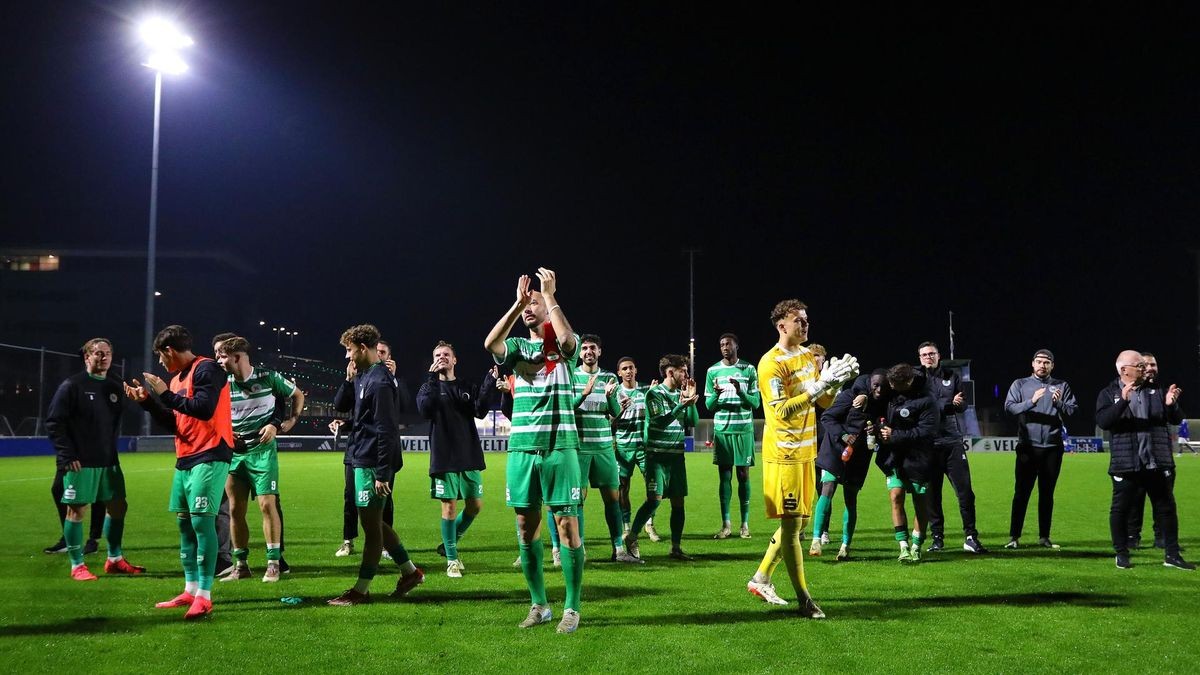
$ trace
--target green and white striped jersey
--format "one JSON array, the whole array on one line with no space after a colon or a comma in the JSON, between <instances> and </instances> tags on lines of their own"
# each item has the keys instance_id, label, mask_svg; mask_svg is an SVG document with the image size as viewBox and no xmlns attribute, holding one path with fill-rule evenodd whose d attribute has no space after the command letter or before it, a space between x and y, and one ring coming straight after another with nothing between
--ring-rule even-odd
<instances>
[{"instance_id":1,"label":"green and white striped jersey","mask_svg":"<svg viewBox=\"0 0 1200 675\"><path fill-rule=\"evenodd\" d=\"M722 359L707 370L705 385L706 406L713 415L715 432L726 433L739 433L753 429L753 411L761 404L756 367L741 358L734 365L726 365ZM737 381L741 394L734 391L731 381ZM722 388L718 394L717 387Z\"/></svg>"},{"instance_id":2,"label":"green and white striped jersey","mask_svg":"<svg viewBox=\"0 0 1200 675\"><path fill-rule=\"evenodd\" d=\"M244 442L246 448L243 454L269 451L276 449L276 443L274 439L267 443L260 444L258 432L274 415L277 396L289 397L294 393L296 386L277 372L267 369L255 368L244 381L239 381L232 375L228 376L231 400L232 425L234 434Z\"/></svg>"},{"instance_id":3,"label":"green and white striped jersey","mask_svg":"<svg viewBox=\"0 0 1200 675\"><path fill-rule=\"evenodd\" d=\"M512 427L508 445L509 451L532 452L579 448L573 401L574 397L572 374L577 362L579 338L575 335L576 351L571 354L559 353L553 371L548 371L542 340L514 337L505 340L506 353L503 359L495 358L497 363L512 370L514 374L513 409Z\"/></svg>"},{"instance_id":4,"label":"green and white striped jersey","mask_svg":"<svg viewBox=\"0 0 1200 675\"><path fill-rule=\"evenodd\" d=\"M648 452L669 453L683 453L685 449L685 424L695 425L697 421L696 405L690 405L673 414L681 396L681 389L669 390L661 383L650 388L646 393L646 448Z\"/></svg>"},{"instance_id":5,"label":"green and white striped jersey","mask_svg":"<svg viewBox=\"0 0 1200 675\"><path fill-rule=\"evenodd\" d=\"M644 436L646 388L639 386L629 390L621 383L615 392L619 411L621 399L626 398L632 399L629 407L618 415L615 421L615 429L614 433L616 442L620 447L643 447L645 442Z\"/></svg>"},{"instance_id":6,"label":"green and white striped jersey","mask_svg":"<svg viewBox=\"0 0 1200 675\"><path fill-rule=\"evenodd\" d=\"M573 370L574 393L574 407L579 438L579 454L592 454L613 453L613 438L611 418L620 413L616 392L610 397L605 396L604 389L607 384L618 381L615 374L601 369L597 370L595 383L592 392L585 398L582 394L593 374L584 371L582 365Z\"/></svg>"}]
</instances>

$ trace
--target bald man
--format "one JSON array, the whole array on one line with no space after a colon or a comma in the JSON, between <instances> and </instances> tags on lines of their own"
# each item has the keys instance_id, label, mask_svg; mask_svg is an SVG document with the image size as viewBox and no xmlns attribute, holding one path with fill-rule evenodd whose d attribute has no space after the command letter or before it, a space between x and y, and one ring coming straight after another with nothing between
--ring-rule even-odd
<instances>
[{"instance_id":1,"label":"bald man","mask_svg":"<svg viewBox=\"0 0 1200 675\"><path fill-rule=\"evenodd\" d=\"M1128 514L1134 500L1143 489L1151 501L1155 518L1161 525L1165 546L1164 566L1189 571L1197 567L1181 558L1178 540L1178 523L1173 491L1174 462L1167 424L1178 424L1184 418L1178 401L1183 390L1173 384L1165 388L1149 382L1145 378L1146 363L1141 353L1135 350L1125 350L1118 355L1115 363L1118 377L1098 394L1096 420L1099 427L1111 433L1110 462L1109 472L1113 491L1110 513L1110 530L1118 569L1132 569L1128 545Z\"/></svg>"}]
</instances>

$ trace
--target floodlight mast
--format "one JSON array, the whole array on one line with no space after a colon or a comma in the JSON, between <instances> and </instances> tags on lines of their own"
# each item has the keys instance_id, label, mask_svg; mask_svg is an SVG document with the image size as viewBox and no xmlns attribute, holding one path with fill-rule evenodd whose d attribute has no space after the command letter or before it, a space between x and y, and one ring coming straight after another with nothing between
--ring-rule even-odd
<instances>
[{"instance_id":1,"label":"floodlight mast","mask_svg":"<svg viewBox=\"0 0 1200 675\"><path fill-rule=\"evenodd\" d=\"M150 203L149 212L147 267L143 356L143 366L148 372L152 368L156 263L157 198L158 184L160 124L162 80L163 73L178 75L187 71L188 67L176 50L191 46L195 42L171 23L160 18L152 18L142 23L139 29L141 39L151 51L143 65L155 71L155 81ZM143 413L143 435L149 435L151 430L149 413Z\"/></svg>"}]
</instances>

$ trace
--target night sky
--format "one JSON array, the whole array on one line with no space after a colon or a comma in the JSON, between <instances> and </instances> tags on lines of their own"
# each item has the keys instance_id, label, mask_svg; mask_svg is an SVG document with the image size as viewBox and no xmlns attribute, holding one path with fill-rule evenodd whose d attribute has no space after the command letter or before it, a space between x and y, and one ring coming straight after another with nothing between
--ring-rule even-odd
<instances>
[{"instance_id":1,"label":"night sky","mask_svg":"<svg viewBox=\"0 0 1200 675\"><path fill-rule=\"evenodd\" d=\"M733 330L753 363L776 339L767 315L775 301L796 296L809 303L813 339L870 367L915 360L918 341L935 339L947 355L947 311L954 311L957 358L972 358L980 405L1029 370L1035 348L1052 348L1086 415L1072 432L1088 432L1096 391L1114 375L1113 358L1124 347L1155 351L1166 378L1191 390L1184 407L1200 412L1197 370L1197 232L1200 95L1197 9L1181 3L1138 15L1084 3L992 13L922 4L903 13L826 14L808 7L757 13L722 5L705 14L696 6L496 3L477 7L208 1L157 5L195 37L190 73L164 83L159 214L160 247L233 252L261 269L244 304L272 308L272 316L245 315L245 333L263 319L300 330L295 353L340 361L339 333L352 323L373 322L391 339L411 380L424 371L439 337L459 345L459 375L475 377L488 362L481 340L512 299L516 277L544 264L560 273L559 301L576 330L604 336L606 368L630 353L648 381L662 352L687 352L688 266L684 248L696 248L695 311L699 371L718 359L717 336ZM145 248L154 81L133 29L146 4L50 0L9 6L2 26L4 167L1 247ZM142 315L142 298L109 298L111 311ZM166 298L160 316L185 315Z\"/></svg>"}]
</instances>

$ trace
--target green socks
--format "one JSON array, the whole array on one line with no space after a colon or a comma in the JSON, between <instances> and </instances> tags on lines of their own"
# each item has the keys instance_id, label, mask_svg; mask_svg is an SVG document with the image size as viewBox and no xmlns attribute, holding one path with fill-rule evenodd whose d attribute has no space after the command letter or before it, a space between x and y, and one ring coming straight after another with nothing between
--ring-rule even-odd
<instances>
[{"instance_id":1,"label":"green socks","mask_svg":"<svg viewBox=\"0 0 1200 675\"><path fill-rule=\"evenodd\" d=\"M107 554L110 559L115 559L123 556L122 545L124 522L124 518L115 519L110 516L106 516L104 521L103 530L103 535L107 544Z\"/></svg>"},{"instance_id":2,"label":"green socks","mask_svg":"<svg viewBox=\"0 0 1200 675\"><path fill-rule=\"evenodd\" d=\"M746 481L739 481L738 488L738 495L740 504L741 518L741 525L748 526L750 511L750 485L748 477Z\"/></svg>"},{"instance_id":3,"label":"green socks","mask_svg":"<svg viewBox=\"0 0 1200 675\"><path fill-rule=\"evenodd\" d=\"M584 564L584 550L581 546L576 548L564 548L561 555L562 567L565 583L565 595L564 608L578 611L580 605Z\"/></svg>"},{"instance_id":4,"label":"green socks","mask_svg":"<svg viewBox=\"0 0 1200 675\"><path fill-rule=\"evenodd\" d=\"M907 543L908 539L907 531L907 526L905 525L894 526L894 537L897 542Z\"/></svg>"},{"instance_id":5,"label":"green socks","mask_svg":"<svg viewBox=\"0 0 1200 675\"><path fill-rule=\"evenodd\" d=\"M732 480L733 472L732 468L725 468L723 467L719 469L719 487L718 491L722 523L730 522L730 504L732 493Z\"/></svg>"},{"instance_id":6,"label":"green socks","mask_svg":"<svg viewBox=\"0 0 1200 675\"><path fill-rule=\"evenodd\" d=\"M456 541L462 538L476 517L472 515L468 515L464 512L459 512L456 521Z\"/></svg>"},{"instance_id":7,"label":"green socks","mask_svg":"<svg viewBox=\"0 0 1200 675\"><path fill-rule=\"evenodd\" d=\"M843 516L843 525L842 544L849 545L852 541L857 519L857 513L855 508L848 506L844 509Z\"/></svg>"},{"instance_id":8,"label":"green socks","mask_svg":"<svg viewBox=\"0 0 1200 675\"><path fill-rule=\"evenodd\" d=\"M200 577L197 562L197 537L190 518L185 516L177 519L180 533L180 555L185 577L185 582L192 584L197 583Z\"/></svg>"},{"instance_id":9,"label":"green socks","mask_svg":"<svg viewBox=\"0 0 1200 675\"><path fill-rule=\"evenodd\" d=\"M527 544L523 542L519 543L521 566L530 593L532 605L548 606L542 568L544 559L544 550L540 538Z\"/></svg>"},{"instance_id":10,"label":"green socks","mask_svg":"<svg viewBox=\"0 0 1200 675\"><path fill-rule=\"evenodd\" d=\"M654 515L661 501L654 499L651 494L651 498L646 501L638 510L634 518L630 531L635 533L640 532L645 525Z\"/></svg>"},{"instance_id":11,"label":"green socks","mask_svg":"<svg viewBox=\"0 0 1200 675\"><path fill-rule=\"evenodd\" d=\"M248 559L249 549L235 548L232 552L233 557L237 563L247 563Z\"/></svg>"},{"instance_id":12,"label":"green socks","mask_svg":"<svg viewBox=\"0 0 1200 675\"><path fill-rule=\"evenodd\" d=\"M219 544L216 531L215 516L192 516L190 520L194 531L197 544L197 550L195 558L199 577L199 589L203 591L210 591L214 580Z\"/></svg>"},{"instance_id":13,"label":"green socks","mask_svg":"<svg viewBox=\"0 0 1200 675\"><path fill-rule=\"evenodd\" d=\"M457 520L453 519L441 519L441 534L447 560L457 560Z\"/></svg>"},{"instance_id":14,"label":"green socks","mask_svg":"<svg viewBox=\"0 0 1200 675\"><path fill-rule=\"evenodd\" d=\"M269 561L279 561L281 558L281 545L277 543L268 543L266 547L266 559Z\"/></svg>"},{"instance_id":15,"label":"green socks","mask_svg":"<svg viewBox=\"0 0 1200 675\"><path fill-rule=\"evenodd\" d=\"M818 499L814 510L813 533L813 538L818 539L826 530L831 513L832 503L832 498L822 494Z\"/></svg>"},{"instance_id":16,"label":"green socks","mask_svg":"<svg viewBox=\"0 0 1200 675\"><path fill-rule=\"evenodd\" d=\"M406 549L402 543L397 543L396 547L385 547L388 553L396 564L401 567L406 567L406 564L410 562L410 557Z\"/></svg>"},{"instance_id":17,"label":"green socks","mask_svg":"<svg viewBox=\"0 0 1200 675\"><path fill-rule=\"evenodd\" d=\"M82 549L83 543L83 528L84 526L82 522L76 522L66 519L63 525L63 536L66 543L68 556L73 567L84 563L84 557Z\"/></svg>"},{"instance_id":18,"label":"green socks","mask_svg":"<svg viewBox=\"0 0 1200 675\"><path fill-rule=\"evenodd\" d=\"M605 519L612 542L612 547L617 548L623 546L622 517L621 507L616 499L605 504Z\"/></svg>"}]
</instances>

